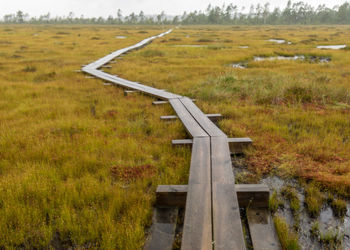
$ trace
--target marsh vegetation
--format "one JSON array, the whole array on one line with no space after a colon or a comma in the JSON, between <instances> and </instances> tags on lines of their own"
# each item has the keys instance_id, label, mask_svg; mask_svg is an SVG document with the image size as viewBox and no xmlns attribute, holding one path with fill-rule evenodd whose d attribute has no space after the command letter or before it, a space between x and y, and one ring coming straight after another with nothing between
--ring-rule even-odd
<instances>
[{"instance_id":1,"label":"marsh vegetation","mask_svg":"<svg viewBox=\"0 0 350 250\"><path fill-rule=\"evenodd\" d=\"M189 149L171 147L171 139L187 138L181 122L159 123L159 116L174 114L169 106L152 106L152 98L140 95L124 97L122 89L104 85L102 81L84 78L84 74L73 72L80 67L113 51L136 43L145 38L161 32L164 28L153 26L6 26L0 27L0 171L0 236L0 248L34 248L57 247L138 249L143 245L147 228L151 222L152 204L155 198L155 189L158 184L187 184L190 153ZM323 228L328 209L337 217L335 226L344 227L349 211L347 200L350 195L350 91L350 50L322 50L315 47L325 44L347 44L350 39L348 26L278 26L245 27L233 26L186 26L178 29L163 39L156 40L146 48L127 54L109 69L105 70L121 77L195 98L199 107L206 113L221 113L226 118L219 122L220 128L230 137L252 137L255 147L245 152L244 172L236 175L236 181L257 183L276 174L280 180L294 180L273 194L270 203L271 209L275 214L275 225L282 236L287 235L285 245L295 249L303 238L298 230L304 223L304 210L308 214L307 225L320 244L338 245L349 232L328 231ZM309 58L331 58L328 63L316 63L306 60L277 60L251 61L245 70L228 67L233 62L246 62L257 56L267 57L305 55ZM284 219L283 207L291 212L295 227L288 227L288 217ZM271 43L267 39L281 37L293 44Z\"/></svg>"}]
</instances>

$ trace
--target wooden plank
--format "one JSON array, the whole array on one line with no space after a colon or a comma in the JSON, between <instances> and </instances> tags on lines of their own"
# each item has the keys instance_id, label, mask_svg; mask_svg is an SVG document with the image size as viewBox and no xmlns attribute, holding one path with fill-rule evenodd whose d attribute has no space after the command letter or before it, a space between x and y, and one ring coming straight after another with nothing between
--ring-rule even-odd
<instances>
[{"instance_id":1,"label":"wooden plank","mask_svg":"<svg viewBox=\"0 0 350 250\"><path fill-rule=\"evenodd\" d=\"M187 110L183 104L181 103L180 99L170 99L169 101L175 111L185 127L189 134L193 137L208 137L207 133L202 129L193 117Z\"/></svg>"},{"instance_id":2,"label":"wooden plank","mask_svg":"<svg viewBox=\"0 0 350 250\"><path fill-rule=\"evenodd\" d=\"M214 123L216 123L222 119L224 117L220 114L206 114L207 118L208 118Z\"/></svg>"},{"instance_id":3,"label":"wooden plank","mask_svg":"<svg viewBox=\"0 0 350 250\"><path fill-rule=\"evenodd\" d=\"M225 134L199 109L189 98L185 97L180 99L183 104L190 113L194 118L200 125L211 137L216 136L225 136Z\"/></svg>"},{"instance_id":4,"label":"wooden plank","mask_svg":"<svg viewBox=\"0 0 350 250\"><path fill-rule=\"evenodd\" d=\"M187 194L187 185L160 185L157 187L156 194L156 206L175 207L181 207L181 208L185 207Z\"/></svg>"},{"instance_id":5,"label":"wooden plank","mask_svg":"<svg viewBox=\"0 0 350 250\"><path fill-rule=\"evenodd\" d=\"M249 138L228 138L227 140L229 144L230 152L232 154L242 154L244 149L250 145L252 145L252 140ZM192 143L192 140L190 139L180 139L178 140L172 140L172 144L177 146L182 145L187 145Z\"/></svg>"},{"instance_id":6,"label":"wooden plank","mask_svg":"<svg viewBox=\"0 0 350 250\"><path fill-rule=\"evenodd\" d=\"M172 145L177 146L192 146L193 140L191 139L182 139L180 140L172 140Z\"/></svg>"},{"instance_id":7,"label":"wooden plank","mask_svg":"<svg viewBox=\"0 0 350 250\"><path fill-rule=\"evenodd\" d=\"M268 208L269 204L269 194L270 192L268 186L264 184L236 184L235 187L240 208L241 207L245 207L264 208Z\"/></svg>"},{"instance_id":8,"label":"wooden plank","mask_svg":"<svg viewBox=\"0 0 350 250\"><path fill-rule=\"evenodd\" d=\"M228 144L226 135L225 137L211 137L212 180L213 228L215 244L214 249L245 249L245 244L239 210L239 206L235 188L234 178Z\"/></svg>"},{"instance_id":9,"label":"wooden plank","mask_svg":"<svg viewBox=\"0 0 350 250\"><path fill-rule=\"evenodd\" d=\"M191 163L188 191L186 202L186 206L181 249L186 250L212 250L212 222L211 217L212 213L211 206L211 195L210 172L210 139L208 138L195 138L193 143Z\"/></svg>"},{"instance_id":10,"label":"wooden plank","mask_svg":"<svg viewBox=\"0 0 350 250\"><path fill-rule=\"evenodd\" d=\"M155 105L160 105L170 103L167 101L153 101L152 104Z\"/></svg>"},{"instance_id":11,"label":"wooden plank","mask_svg":"<svg viewBox=\"0 0 350 250\"><path fill-rule=\"evenodd\" d=\"M271 216L268 209L256 208L247 209L247 216L249 228L254 250L267 250L265 249L274 250L280 250L281 248L278 237L276 234Z\"/></svg>"},{"instance_id":12,"label":"wooden plank","mask_svg":"<svg viewBox=\"0 0 350 250\"><path fill-rule=\"evenodd\" d=\"M222 115L220 114L205 114L211 121L215 122L219 121L222 117ZM178 116L174 115L170 115L166 116L161 116L160 119L163 120L174 120L178 119Z\"/></svg>"},{"instance_id":13,"label":"wooden plank","mask_svg":"<svg viewBox=\"0 0 350 250\"><path fill-rule=\"evenodd\" d=\"M250 146L252 145L252 140L249 138L229 138L228 141L231 154L242 154L244 150L245 149Z\"/></svg>"},{"instance_id":14,"label":"wooden plank","mask_svg":"<svg viewBox=\"0 0 350 250\"><path fill-rule=\"evenodd\" d=\"M260 208L268 208L269 196L269 187L265 184L236 184L235 186L239 207ZM156 192L156 206L175 206L181 208L185 207L186 203L187 191L187 185L159 185Z\"/></svg>"},{"instance_id":15,"label":"wooden plank","mask_svg":"<svg viewBox=\"0 0 350 250\"><path fill-rule=\"evenodd\" d=\"M139 91L131 90L125 90L124 92L124 96L128 96L128 95L133 93L137 93Z\"/></svg>"},{"instance_id":16,"label":"wooden plank","mask_svg":"<svg viewBox=\"0 0 350 250\"><path fill-rule=\"evenodd\" d=\"M178 119L178 116L174 115L171 115L167 116L161 116L160 119L163 120L174 120Z\"/></svg>"},{"instance_id":17,"label":"wooden plank","mask_svg":"<svg viewBox=\"0 0 350 250\"><path fill-rule=\"evenodd\" d=\"M151 229L150 238L146 242L144 249L147 250L171 250L175 236L176 225L178 214L178 208L174 207L170 208L156 208L153 217L153 223Z\"/></svg>"}]
</instances>

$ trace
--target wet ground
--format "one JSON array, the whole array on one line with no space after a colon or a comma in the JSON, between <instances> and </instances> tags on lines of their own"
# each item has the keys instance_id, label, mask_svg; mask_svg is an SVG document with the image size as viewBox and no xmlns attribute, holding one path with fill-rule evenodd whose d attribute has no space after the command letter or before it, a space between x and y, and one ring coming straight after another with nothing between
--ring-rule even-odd
<instances>
[{"instance_id":1,"label":"wet ground","mask_svg":"<svg viewBox=\"0 0 350 250\"><path fill-rule=\"evenodd\" d=\"M305 61L313 63L327 63L331 61L331 58L329 57L315 56L295 55L293 56L278 56L264 57L256 56L251 60L256 62L265 61L285 60L296 61L300 60L301 61ZM230 65L234 68L244 69L248 67L248 62L237 62L239 63L234 63Z\"/></svg>"},{"instance_id":2,"label":"wet ground","mask_svg":"<svg viewBox=\"0 0 350 250\"><path fill-rule=\"evenodd\" d=\"M282 39L270 39L267 41L276 43L281 44L287 43L288 44L292 44L292 43L288 41L288 43L286 40Z\"/></svg>"},{"instance_id":3,"label":"wet ground","mask_svg":"<svg viewBox=\"0 0 350 250\"><path fill-rule=\"evenodd\" d=\"M350 249L350 202L347 200L347 212L343 219L334 216L333 211L330 205L325 202L318 218L311 218L308 213L304 201L305 200L304 189L299 185L297 181L293 179L285 180L277 176L266 176L257 183L263 183L269 186L272 193L275 189L279 195L282 188L287 185L293 186L297 191L300 202L299 221L298 232L299 238L299 242L301 249L309 250L316 249L325 249L325 246L322 246L318 238L312 235L310 231L313 224L318 221L320 233L325 234L329 232L337 233L342 242L340 247L335 249ZM236 177L236 181L247 183L256 182L252 179L245 182L246 176L252 176L246 169L244 165L244 160L240 159L233 159L234 172ZM284 203L284 208L279 208L276 214L286 219L287 222L292 228L295 223L294 218L287 200L281 196L279 197Z\"/></svg>"},{"instance_id":4,"label":"wet ground","mask_svg":"<svg viewBox=\"0 0 350 250\"><path fill-rule=\"evenodd\" d=\"M319 49L329 49L336 50L343 49L347 47L346 45L321 45L316 47Z\"/></svg>"}]
</instances>

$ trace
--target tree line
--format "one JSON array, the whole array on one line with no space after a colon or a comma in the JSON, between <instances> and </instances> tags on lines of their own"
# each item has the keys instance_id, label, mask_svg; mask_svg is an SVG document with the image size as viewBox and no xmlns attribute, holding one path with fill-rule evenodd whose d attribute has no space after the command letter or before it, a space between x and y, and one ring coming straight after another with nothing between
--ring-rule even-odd
<instances>
[{"instance_id":1,"label":"tree line","mask_svg":"<svg viewBox=\"0 0 350 250\"><path fill-rule=\"evenodd\" d=\"M31 17L27 14L21 11L17 11L17 13L5 15L1 21L3 23L20 23L41 24L45 23L50 24L99 24L152 25L156 24L175 25L198 25L211 24L234 25L287 25L298 24L302 25L315 24L350 24L350 3L348 2L329 8L324 5L319 5L318 7L314 7L307 3L301 1L297 2L293 2L289 0L286 6L282 9L277 7L271 10L269 3L263 4L251 5L248 12L244 7L240 8L232 3L227 5L217 6L210 5L203 11L184 12L182 15L174 16L168 16L164 11L159 14L151 16L147 15L142 11L138 14L132 13L124 17L120 8L114 17L111 15L106 18L102 17L97 17L87 18L83 16L77 17L71 11L67 16L59 17L61 16L52 17L49 13L36 17Z\"/></svg>"}]
</instances>

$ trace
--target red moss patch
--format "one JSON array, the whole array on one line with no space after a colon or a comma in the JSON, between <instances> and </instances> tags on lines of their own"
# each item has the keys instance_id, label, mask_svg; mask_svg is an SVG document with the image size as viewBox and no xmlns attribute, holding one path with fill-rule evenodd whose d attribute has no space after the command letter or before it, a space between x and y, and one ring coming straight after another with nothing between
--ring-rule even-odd
<instances>
[{"instance_id":1,"label":"red moss patch","mask_svg":"<svg viewBox=\"0 0 350 250\"><path fill-rule=\"evenodd\" d=\"M155 167L151 165L130 166L125 166L117 165L112 167L110 171L111 171L112 176L117 180L119 180L125 182L130 182L135 181L139 179L147 177L151 177L155 175L156 171Z\"/></svg>"}]
</instances>

